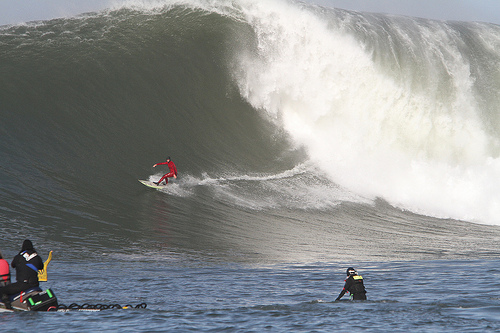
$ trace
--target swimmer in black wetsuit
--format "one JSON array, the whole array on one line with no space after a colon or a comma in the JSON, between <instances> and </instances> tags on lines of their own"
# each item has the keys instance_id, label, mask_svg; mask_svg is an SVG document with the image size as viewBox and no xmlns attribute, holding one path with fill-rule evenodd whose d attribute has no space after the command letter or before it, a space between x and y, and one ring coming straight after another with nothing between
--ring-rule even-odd
<instances>
[{"instance_id":1,"label":"swimmer in black wetsuit","mask_svg":"<svg viewBox=\"0 0 500 333\"><path fill-rule=\"evenodd\" d=\"M351 293L351 300L366 300L367 298L362 276L358 275L355 269L350 266L346 271L347 276L344 287L335 301L339 301L344 295L347 292Z\"/></svg>"}]
</instances>

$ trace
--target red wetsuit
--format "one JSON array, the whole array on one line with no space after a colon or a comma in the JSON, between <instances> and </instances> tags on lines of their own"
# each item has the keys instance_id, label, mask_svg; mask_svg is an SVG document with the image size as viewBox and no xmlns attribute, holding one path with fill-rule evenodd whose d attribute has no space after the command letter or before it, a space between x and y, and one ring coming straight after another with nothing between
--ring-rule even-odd
<instances>
[{"instance_id":1,"label":"red wetsuit","mask_svg":"<svg viewBox=\"0 0 500 333\"><path fill-rule=\"evenodd\" d=\"M170 160L170 161L156 164L159 165L163 165L167 164L169 168L169 173L166 174L156 183L160 184L164 179L166 184L168 183L168 177L177 177L177 169L173 161Z\"/></svg>"}]
</instances>

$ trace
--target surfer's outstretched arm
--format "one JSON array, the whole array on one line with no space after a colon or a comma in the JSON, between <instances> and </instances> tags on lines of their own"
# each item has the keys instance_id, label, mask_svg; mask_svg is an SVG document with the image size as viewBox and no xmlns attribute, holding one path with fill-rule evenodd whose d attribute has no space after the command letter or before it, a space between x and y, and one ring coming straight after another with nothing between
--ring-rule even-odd
<instances>
[{"instance_id":1,"label":"surfer's outstretched arm","mask_svg":"<svg viewBox=\"0 0 500 333\"><path fill-rule=\"evenodd\" d=\"M160 162L162 163L157 163L152 166L155 167L158 165L164 165L169 163L167 162Z\"/></svg>"}]
</instances>

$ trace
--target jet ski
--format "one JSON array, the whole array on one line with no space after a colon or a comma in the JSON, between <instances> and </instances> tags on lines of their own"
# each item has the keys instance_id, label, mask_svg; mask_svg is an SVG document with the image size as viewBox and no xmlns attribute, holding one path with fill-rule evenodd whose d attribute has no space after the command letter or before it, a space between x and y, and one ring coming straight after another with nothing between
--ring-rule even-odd
<instances>
[{"instance_id":1,"label":"jet ski","mask_svg":"<svg viewBox=\"0 0 500 333\"><path fill-rule=\"evenodd\" d=\"M48 289L44 291L39 287L34 287L17 294L10 295L11 309L8 309L4 303L0 301L0 311L57 311L58 307L58 303L57 298L51 289Z\"/></svg>"}]
</instances>

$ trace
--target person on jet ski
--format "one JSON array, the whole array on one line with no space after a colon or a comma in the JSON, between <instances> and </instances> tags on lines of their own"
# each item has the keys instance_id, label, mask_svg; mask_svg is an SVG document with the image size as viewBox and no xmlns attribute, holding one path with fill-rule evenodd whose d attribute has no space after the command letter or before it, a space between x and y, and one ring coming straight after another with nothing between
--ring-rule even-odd
<instances>
[{"instance_id":1,"label":"person on jet ski","mask_svg":"<svg viewBox=\"0 0 500 333\"><path fill-rule=\"evenodd\" d=\"M12 268L16 268L16 282L0 288L0 293L1 299L5 304L7 308L10 308L10 304L9 295L13 295L34 287L38 287L39 283L38 278L38 270L43 269L43 261L34 248L30 240L24 240L21 251L14 258L11 264Z\"/></svg>"},{"instance_id":2,"label":"person on jet ski","mask_svg":"<svg viewBox=\"0 0 500 333\"><path fill-rule=\"evenodd\" d=\"M345 284L342 290L336 300L337 302L343 297L346 292L350 292L352 300L366 300L367 298L362 276L357 274L356 270L350 266L346 271L347 277L345 280Z\"/></svg>"}]
</instances>

